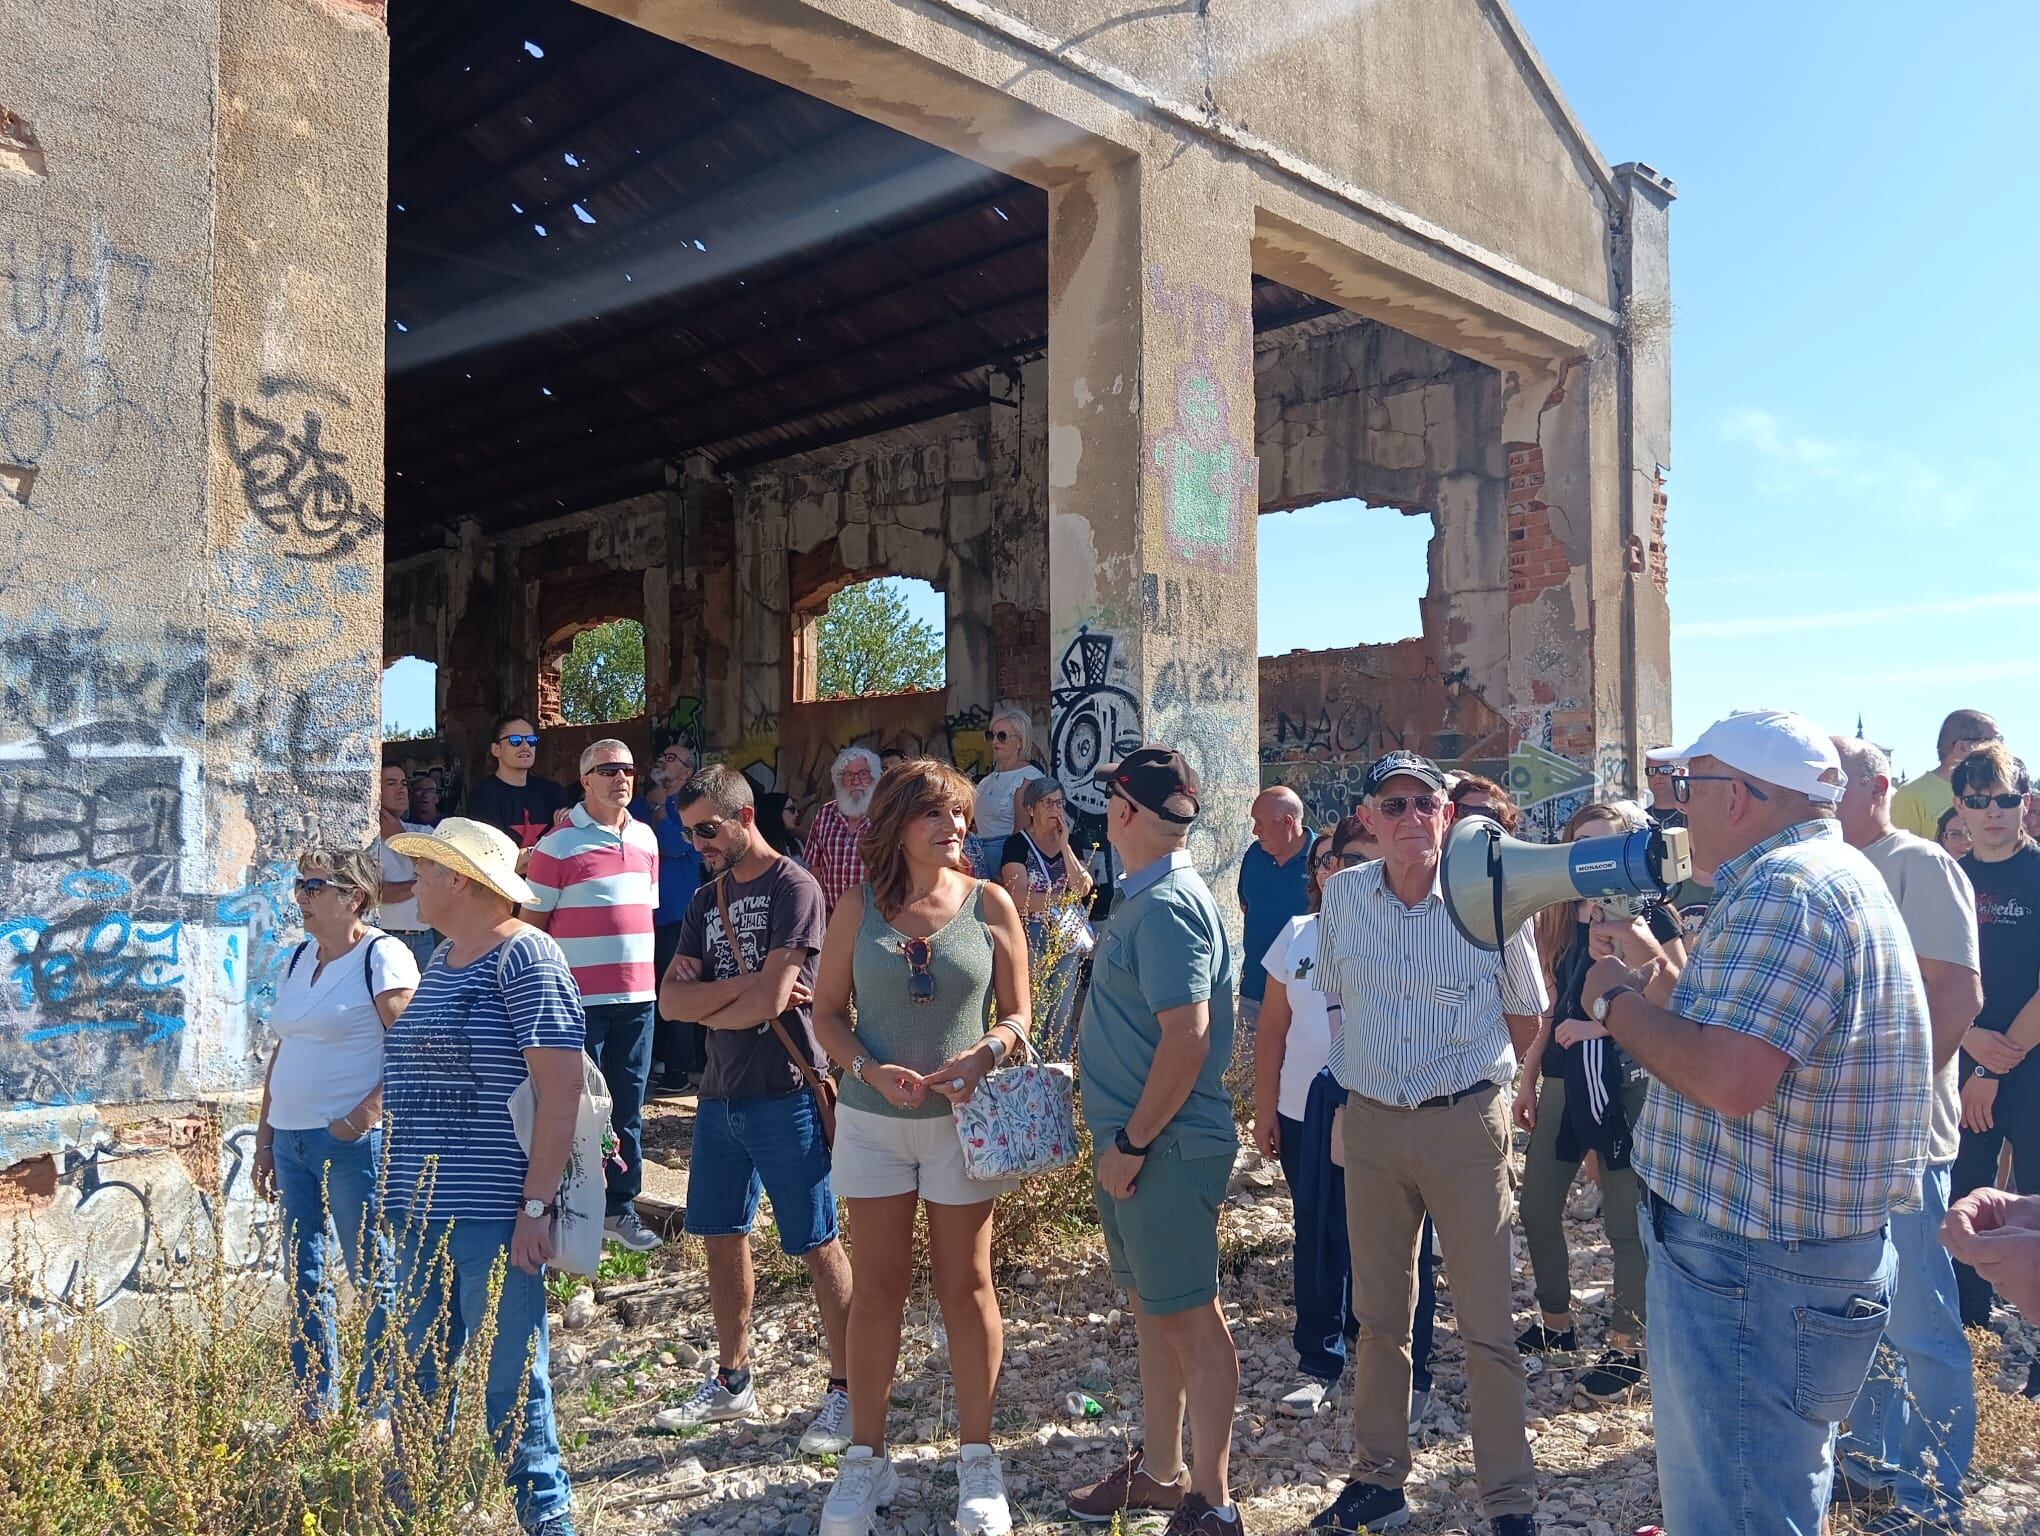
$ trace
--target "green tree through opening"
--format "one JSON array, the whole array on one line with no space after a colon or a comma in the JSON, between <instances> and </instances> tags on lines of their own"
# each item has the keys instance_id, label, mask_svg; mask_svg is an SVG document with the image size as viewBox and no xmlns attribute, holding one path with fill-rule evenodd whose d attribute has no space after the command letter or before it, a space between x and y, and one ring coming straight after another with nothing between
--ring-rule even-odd
<instances>
[{"instance_id":1,"label":"green tree through opening","mask_svg":"<svg viewBox=\"0 0 2040 1536\"><path fill-rule=\"evenodd\" d=\"M913 618L898 578L862 582L837 592L815 625L817 699L850 698L940 689L945 683L945 646L943 637L932 624Z\"/></svg>"},{"instance_id":2,"label":"green tree through opening","mask_svg":"<svg viewBox=\"0 0 2040 1536\"><path fill-rule=\"evenodd\" d=\"M632 719L644 713L645 662L643 627L636 621L618 619L579 632L560 664L559 710L563 724L594 724Z\"/></svg>"}]
</instances>

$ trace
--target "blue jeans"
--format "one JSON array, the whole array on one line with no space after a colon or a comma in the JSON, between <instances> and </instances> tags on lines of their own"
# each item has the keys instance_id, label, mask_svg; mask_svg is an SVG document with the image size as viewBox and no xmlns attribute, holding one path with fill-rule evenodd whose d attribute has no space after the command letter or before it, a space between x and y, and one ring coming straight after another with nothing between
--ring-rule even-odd
<instances>
[{"instance_id":1,"label":"blue jeans","mask_svg":"<svg viewBox=\"0 0 2040 1536\"><path fill-rule=\"evenodd\" d=\"M1926 1169L1922 1184L1922 1209L1890 1218L1898 1265L1881 1355L1849 1415L1849 1427L1837 1445L1855 1482L1892 1490L1901 1511L1945 1521L1961 1513L1961 1483L1973 1453L1976 1410L1970 1348L1960 1325L1954 1265L1938 1234L1949 1204L1950 1170L1945 1166ZM1931 1466L1936 1486L1929 1488L1922 1474Z\"/></svg>"},{"instance_id":2,"label":"blue jeans","mask_svg":"<svg viewBox=\"0 0 2040 1536\"><path fill-rule=\"evenodd\" d=\"M390 936L400 941L413 956L421 972L427 967L442 938L435 930L429 929L413 930L388 930Z\"/></svg>"},{"instance_id":3,"label":"blue jeans","mask_svg":"<svg viewBox=\"0 0 2040 1536\"><path fill-rule=\"evenodd\" d=\"M514 1220L405 1220L400 1225L397 1265L405 1350L419 1393L428 1399L439 1390L442 1374L459 1366L464 1344L486 1317L492 1273L499 1260L504 1267L492 1346L484 1370L484 1413L499 1457L504 1457L520 1524L528 1530L568 1514L572 1492L560 1458L552 1404L543 1273L532 1275L508 1263L507 1254ZM521 1421L511 1419L520 1393L524 1394Z\"/></svg>"},{"instance_id":4,"label":"blue jeans","mask_svg":"<svg viewBox=\"0 0 2040 1536\"><path fill-rule=\"evenodd\" d=\"M585 1049L604 1075L612 1097L612 1126L619 1140L618 1152L625 1166L619 1170L613 1162L605 1167L606 1213L613 1216L629 1209L642 1188L641 1119L652 1059L653 1002L644 1002L590 1006L586 1011Z\"/></svg>"},{"instance_id":5,"label":"blue jeans","mask_svg":"<svg viewBox=\"0 0 2040 1536\"><path fill-rule=\"evenodd\" d=\"M295 1320L290 1346L292 1368L314 1414L337 1409L338 1340L334 1281L327 1268L336 1244L352 1280L372 1297L357 1388L361 1401L382 1409L384 1394L374 1391L392 1288L391 1248L388 1233L382 1225L378 1185L383 1132L379 1125L357 1140L343 1143L324 1128L274 1131L273 1150L277 1192L287 1249L294 1272Z\"/></svg>"},{"instance_id":6,"label":"blue jeans","mask_svg":"<svg viewBox=\"0 0 2040 1536\"><path fill-rule=\"evenodd\" d=\"M1844 1240L1781 1242L1737 1236L1681 1213L1646 1190L1639 1215L1647 1253L1647 1337L1661 1502L1666 1530L1709 1536L1818 1536L1830 1493L1835 1427L1860 1394L1879 1338L1885 1329L1896 1255L1886 1228Z\"/></svg>"}]
</instances>

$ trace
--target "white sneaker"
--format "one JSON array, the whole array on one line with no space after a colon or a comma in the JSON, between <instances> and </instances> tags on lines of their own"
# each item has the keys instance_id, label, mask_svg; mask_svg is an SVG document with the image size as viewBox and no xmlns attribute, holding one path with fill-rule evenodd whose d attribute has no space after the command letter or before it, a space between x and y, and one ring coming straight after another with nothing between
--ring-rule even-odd
<instances>
[{"instance_id":1,"label":"white sneaker","mask_svg":"<svg viewBox=\"0 0 2040 1536\"><path fill-rule=\"evenodd\" d=\"M1279 1400L1278 1409L1285 1415L1301 1418L1311 1418L1317 1415L1329 1395L1330 1390L1327 1384L1313 1378L1306 1378L1302 1383Z\"/></svg>"},{"instance_id":2,"label":"white sneaker","mask_svg":"<svg viewBox=\"0 0 2040 1536\"><path fill-rule=\"evenodd\" d=\"M647 1252L662 1246L662 1238L643 1225L634 1208L627 1208L623 1211L605 1218L603 1231L606 1241L614 1242L634 1252Z\"/></svg>"},{"instance_id":3,"label":"white sneaker","mask_svg":"<svg viewBox=\"0 0 2040 1536\"><path fill-rule=\"evenodd\" d=\"M837 1476L822 1507L819 1536L870 1536L876 1516L888 1507L899 1492L899 1478L889 1459L876 1457L869 1447L848 1448L838 1463Z\"/></svg>"},{"instance_id":4,"label":"white sneaker","mask_svg":"<svg viewBox=\"0 0 2040 1536\"><path fill-rule=\"evenodd\" d=\"M654 1416L654 1428L669 1432L695 1428L708 1423L744 1418L754 1413L756 1408L755 1373L740 1392L731 1392L717 1373L711 1373L686 1402L678 1406L662 1410Z\"/></svg>"},{"instance_id":5,"label":"white sneaker","mask_svg":"<svg viewBox=\"0 0 2040 1536\"><path fill-rule=\"evenodd\" d=\"M989 1445L969 1444L961 1447L958 1468L958 1503L955 1524L958 1536L1010 1536L1013 1526L1000 1462Z\"/></svg>"},{"instance_id":6,"label":"white sneaker","mask_svg":"<svg viewBox=\"0 0 2040 1536\"><path fill-rule=\"evenodd\" d=\"M833 1388L826 1391L820 1405L800 1438L799 1451L808 1454L840 1454L849 1447L849 1402L845 1391Z\"/></svg>"}]
</instances>

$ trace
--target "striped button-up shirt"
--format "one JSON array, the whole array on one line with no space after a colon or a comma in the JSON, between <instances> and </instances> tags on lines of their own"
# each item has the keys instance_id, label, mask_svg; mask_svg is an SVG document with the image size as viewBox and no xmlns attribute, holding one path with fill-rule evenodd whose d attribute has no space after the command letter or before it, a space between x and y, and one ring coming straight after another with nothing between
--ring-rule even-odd
<instances>
[{"instance_id":1,"label":"striped button-up shirt","mask_svg":"<svg viewBox=\"0 0 2040 1536\"><path fill-rule=\"evenodd\" d=\"M865 880L860 843L869 823L867 817L851 822L832 800L821 807L814 817L804 848L802 861L820 884L828 907L832 912L846 891Z\"/></svg>"},{"instance_id":2,"label":"striped button-up shirt","mask_svg":"<svg viewBox=\"0 0 2040 1536\"><path fill-rule=\"evenodd\" d=\"M1333 1035L1329 1066L1344 1088L1376 1102L1407 1107L1488 1082L1507 1083L1515 1072L1515 1054L1503 1014L1537 1015L1548 1003L1530 926L1526 921L1497 954L1483 951L1460 936L1451 921L1437 884L1413 906L1405 905L1386 884L1384 861L1374 861L1334 875L1324 883L1314 985L1339 996L1344 1019Z\"/></svg>"},{"instance_id":3,"label":"striped button-up shirt","mask_svg":"<svg viewBox=\"0 0 2040 1536\"><path fill-rule=\"evenodd\" d=\"M1634 1164L1641 1179L1666 1202L1701 1221L1740 1236L1781 1242L1855 1237L1878 1229L1892 1211L1915 1208L1929 1131L1934 1079L1926 999L1910 940L1884 881L1861 853L1844 843L1837 822L1824 818L1796 824L1722 864L1715 874L1715 897L1671 1001L1672 1011L1697 1024L1749 1033L1790 1058L1772 1099L1749 1116L1733 1119L1656 1082L1635 1130Z\"/></svg>"}]
</instances>

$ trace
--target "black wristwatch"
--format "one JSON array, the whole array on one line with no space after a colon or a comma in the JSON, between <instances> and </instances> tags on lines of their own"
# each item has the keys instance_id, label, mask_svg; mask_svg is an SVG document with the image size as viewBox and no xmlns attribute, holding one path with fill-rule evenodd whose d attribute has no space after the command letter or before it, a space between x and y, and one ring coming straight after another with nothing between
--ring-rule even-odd
<instances>
[{"instance_id":1,"label":"black wristwatch","mask_svg":"<svg viewBox=\"0 0 2040 1536\"><path fill-rule=\"evenodd\" d=\"M1113 1139L1116 1150L1125 1155L1140 1158L1148 1157L1153 1144L1141 1145L1134 1144L1127 1135L1126 1130L1123 1126L1115 1130Z\"/></svg>"}]
</instances>

